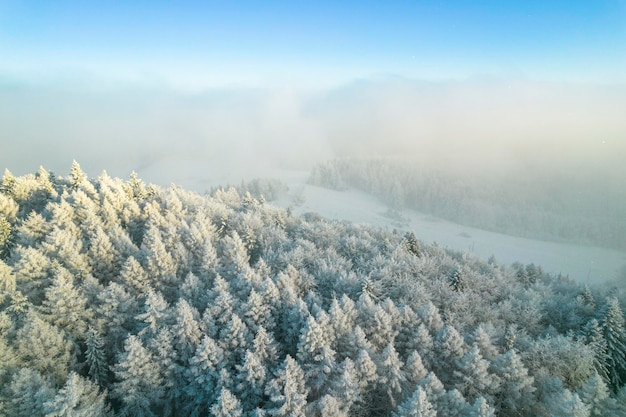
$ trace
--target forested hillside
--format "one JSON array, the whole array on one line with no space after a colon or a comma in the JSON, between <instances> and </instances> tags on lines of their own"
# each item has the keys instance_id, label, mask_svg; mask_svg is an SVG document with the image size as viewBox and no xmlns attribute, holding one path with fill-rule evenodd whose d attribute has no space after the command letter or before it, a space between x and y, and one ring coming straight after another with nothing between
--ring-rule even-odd
<instances>
[{"instance_id":1,"label":"forested hillside","mask_svg":"<svg viewBox=\"0 0 626 417\"><path fill-rule=\"evenodd\" d=\"M256 416L460 416L626 416L626 333L623 310L624 294L616 289L580 286L563 277L548 276L535 264L505 266L419 242L418 236L328 220L313 213L299 217L234 189L216 191L205 197L174 186L167 189L145 184L134 175L126 181L103 174L90 180L75 162L68 177L58 177L42 169L35 174L16 178L7 171L2 180L0 199L0 416Z\"/></svg>"},{"instance_id":2,"label":"forested hillside","mask_svg":"<svg viewBox=\"0 0 626 417\"><path fill-rule=\"evenodd\" d=\"M590 174L584 177L567 174L557 174L537 169L527 169L494 174L477 173L475 169L451 166L444 169L432 169L415 160L405 159L358 159L349 158L326 161L314 167L309 180L311 184L339 190L351 187L367 192L381 199L395 209L410 208L465 225L515 236L606 247L622 251L626 250L626 179L618 175L613 179L606 175Z\"/></svg>"}]
</instances>

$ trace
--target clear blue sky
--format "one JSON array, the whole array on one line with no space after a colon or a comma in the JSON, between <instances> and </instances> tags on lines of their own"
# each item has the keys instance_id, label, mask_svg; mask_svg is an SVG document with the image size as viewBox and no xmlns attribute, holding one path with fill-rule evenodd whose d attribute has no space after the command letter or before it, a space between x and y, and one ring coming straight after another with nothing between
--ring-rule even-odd
<instances>
[{"instance_id":1,"label":"clear blue sky","mask_svg":"<svg viewBox=\"0 0 626 417\"><path fill-rule=\"evenodd\" d=\"M305 83L331 83L382 75L394 75L424 79L458 79L487 75L523 77L533 79L622 83L626 80L626 0L428 1L194 1L33 1L1 0L0 5L0 74L38 79L105 79L187 86L214 86L222 84Z\"/></svg>"}]
</instances>

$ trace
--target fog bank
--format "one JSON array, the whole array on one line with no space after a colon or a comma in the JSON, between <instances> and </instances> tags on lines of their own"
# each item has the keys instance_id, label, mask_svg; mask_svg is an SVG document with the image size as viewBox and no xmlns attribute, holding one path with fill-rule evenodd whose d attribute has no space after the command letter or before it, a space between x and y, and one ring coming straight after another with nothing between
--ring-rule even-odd
<instances>
[{"instance_id":1,"label":"fog bank","mask_svg":"<svg viewBox=\"0 0 626 417\"><path fill-rule=\"evenodd\" d=\"M0 165L20 174L34 171L41 165L62 175L68 171L72 159L78 160L89 175L98 175L104 168L112 175L126 175L132 170L142 171L162 164L187 175L233 178L262 175L268 168L307 169L316 162L339 156L398 156L418 158L424 164L470 172L475 175L513 169L551 172L560 175L600 176L616 182L625 177L626 141L626 87L547 83L518 80L478 78L461 81L429 82L399 78L381 78L356 81L331 90L310 92L303 89L223 88L192 94L157 88L116 88L103 89L7 82L0 84ZM169 172L161 178L151 180L177 179L177 172Z\"/></svg>"}]
</instances>

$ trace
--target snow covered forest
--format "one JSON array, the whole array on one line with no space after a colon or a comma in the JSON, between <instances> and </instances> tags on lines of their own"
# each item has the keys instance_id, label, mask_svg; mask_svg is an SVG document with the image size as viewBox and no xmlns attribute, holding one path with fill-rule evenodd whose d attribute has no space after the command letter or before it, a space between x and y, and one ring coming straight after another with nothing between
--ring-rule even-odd
<instances>
[{"instance_id":1,"label":"snow covered forest","mask_svg":"<svg viewBox=\"0 0 626 417\"><path fill-rule=\"evenodd\" d=\"M443 169L434 169L416 161L404 159L367 159L345 158L323 162L313 168L309 183L338 190L351 187L367 192L381 199L395 209L410 208L465 225L516 236L538 239L599 246L624 251L626 247L626 206L623 202L626 185L622 176L616 175L614 179L596 173L576 176L572 172L559 174L547 172L548 168L516 170L491 175L479 174L466 166L459 168L448 166Z\"/></svg>"},{"instance_id":2,"label":"snow covered forest","mask_svg":"<svg viewBox=\"0 0 626 417\"><path fill-rule=\"evenodd\" d=\"M265 201L261 196L219 188L206 197L174 186L166 188L146 184L134 175L125 180L103 174L90 180L75 162L66 178L43 170L17 178L6 170L0 188L0 416L213 416L217 417L304 416L484 417L495 416L626 416L626 332L623 308L626 296L621 289L577 284L562 276L549 276L537 265L503 265L421 242L418 235L329 220L313 213L298 217ZM359 177L363 187L398 192L399 204L409 204L433 182L413 177L414 190L398 175L399 187L373 183L383 177ZM351 173L358 165L330 164L342 183L356 185ZM327 182L320 167L316 181ZM372 172L389 168L372 163ZM448 209L463 201L446 203ZM499 211L491 214L498 223Z\"/></svg>"}]
</instances>

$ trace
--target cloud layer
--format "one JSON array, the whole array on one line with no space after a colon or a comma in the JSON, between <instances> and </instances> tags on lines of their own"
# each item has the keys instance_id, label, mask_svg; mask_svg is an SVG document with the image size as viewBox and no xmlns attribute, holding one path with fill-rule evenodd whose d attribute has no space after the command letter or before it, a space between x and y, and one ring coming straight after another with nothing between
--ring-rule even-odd
<instances>
[{"instance_id":1,"label":"cloud layer","mask_svg":"<svg viewBox=\"0 0 626 417\"><path fill-rule=\"evenodd\" d=\"M478 79L444 82L425 82L400 78L357 81L328 91L306 92L288 89L232 88L189 94L166 90L132 88L101 90L30 84L0 85L0 165L18 174L34 171L40 165L64 175L73 159L77 159L90 175L97 175L103 169L114 175L127 175L130 170L142 171L160 164L197 176L220 176L232 179L263 174L268 168L306 169L315 162L334 157L357 156L411 156L436 166L476 172L517 169L542 169L557 172L602 175L615 179L626 172L623 168L626 152L626 88L621 86L574 85L499 79Z\"/></svg>"}]
</instances>

